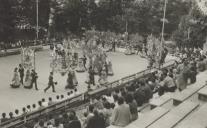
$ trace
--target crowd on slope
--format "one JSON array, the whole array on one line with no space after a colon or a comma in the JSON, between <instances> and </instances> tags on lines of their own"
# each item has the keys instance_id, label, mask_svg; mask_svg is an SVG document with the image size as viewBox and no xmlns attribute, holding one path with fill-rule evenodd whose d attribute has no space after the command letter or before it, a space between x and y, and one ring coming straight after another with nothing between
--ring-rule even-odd
<instances>
[{"instance_id":1,"label":"crowd on slope","mask_svg":"<svg viewBox=\"0 0 207 128\"><path fill-rule=\"evenodd\" d=\"M75 111L71 110L69 112L63 111L61 114L53 113L43 117L41 117L32 122L24 124L26 128L88 128L105 128L110 125L120 126L122 127L127 125L131 122L139 118L138 115L138 107L144 105L142 104L148 103L151 98L153 98L153 94L156 93L161 96L166 92L182 91L190 84L195 83L198 72L203 72L207 67L207 60L205 55L198 52L192 52L192 53L183 58L179 61L176 61L172 67L160 70L152 70L148 77L133 81L129 83L124 87L117 89L113 91L108 90L106 94L92 99L89 106L86 111L81 114L76 115ZM8 120L3 112L1 122ZM42 105L42 101L38 103L41 110ZM27 107L23 111L27 111L32 107ZM13 114L9 114L11 119L16 117L10 116ZM52 102L48 102L48 104Z\"/></svg>"}]
</instances>

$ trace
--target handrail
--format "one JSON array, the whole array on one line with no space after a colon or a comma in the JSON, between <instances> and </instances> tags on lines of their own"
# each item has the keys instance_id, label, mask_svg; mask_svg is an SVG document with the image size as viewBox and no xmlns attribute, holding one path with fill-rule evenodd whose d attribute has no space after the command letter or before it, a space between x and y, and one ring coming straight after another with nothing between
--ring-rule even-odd
<instances>
[{"instance_id":1,"label":"handrail","mask_svg":"<svg viewBox=\"0 0 207 128\"><path fill-rule=\"evenodd\" d=\"M25 122L33 119L50 112L53 111L63 108L68 108L65 106L69 106L69 108L72 108L72 104L78 103L77 104L79 105L73 105L75 106L74 108L84 104L87 102L89 102L88 97L92 97L94 96L104 94L102 93L106 91L109 89L114 89L122 86L129 82L136 80L145 76L149 74L151 71L150 69L146 69L146 70L141 71L132 75L127 76L118 80L114 81L110 83L105 86L99 88L92 91L80 94L71 98L69 98L54 104L50 106L44 108L40 110L37 110L33 112L22 115L16 118L0 124L0 127L7 128L20 124L24 124ZM175 60L171 60L167 62L160 68L165 68L169 67L173 65ZM168 64L169 63L171 64Z\"/></svg>"}]
</instances>

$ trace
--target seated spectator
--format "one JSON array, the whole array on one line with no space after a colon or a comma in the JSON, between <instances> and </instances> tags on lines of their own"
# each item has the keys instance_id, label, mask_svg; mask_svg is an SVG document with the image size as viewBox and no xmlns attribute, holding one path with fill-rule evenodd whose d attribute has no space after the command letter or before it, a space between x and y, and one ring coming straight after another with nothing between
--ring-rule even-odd
<instances>
[{"instance_id":1,"label":"seated spectator","mask_svg":"<svg viewBox=\"0 0 207 128\"><path fill-rule=\"evenodd\" d=\"M15 118L13 117L13 113L11 111L9 114L10 119L11 119Z\"/></svg>"},{"instance_id":2,"label":"seated spectator","mask_svg":"<svg viewBox=\"0 0 207 128\"><path fill-rule=\"evenodd\" d=\"M163 95L165 92L174 92L176 90L176 86L174 81L173 78L169 77L165 72L163 75L164 80L160 83L160 86L158 92L159 96Z\"/></svg>"},{"instance_id":3,"label":"seated spectator","mask_svg":"<svg viewBox=\"0 0 207 128\"><path fill-rule=\"evenodd\" d=\"M4 122L5 122L9 119L7 118L6 117L6 113L2 113L1 124Z\"/></svg>"},{"instance_id":4,"label":"seated spectator","mask_svg":"<svg viewBox=\"0 0 207 128\"><path fill-rule=\"evenodd\" d=\"M132 94L127 94L126 98L126 102L129 106L132 117L131 120L133 121L137 119L138 117L138 111L137 106L138 108L136 101L134 99Z\"/></svg>"},{"instance_id":5,"label":"seated spectator","mask_svg":"<svg viewBox=\"0 0 207 128\"><path fill-rule=\"evenodd\" d=\"M48 101L49 99L48 106L55 104L55 102L53 102L51 97L49 97Z\"/></svg>"},{"instance_id":6,"label":"seated spectator","mask_svg":"<svg viewBox=\"0 0 207 128\"><path fill-rule=\"evenodd\" d=\"M42 102L42 106L47 107L48 105L48 101L47 103L43 97Z\"/></svg>"},{"instance_id":7,"label":"seated spectator","mask_svg":"<svg viewBox=\"0 0 207 128\"><path fill-rule=\"evenodd\" d=\"M105 121L105 125L107 128L110 124L110 117L112 116L112 112L111 105L109 102L105 102L104 105L104 109L101 111L104 117Z\"/></svg>"},{"instance_id":8,"label":"seated spectator","mask_svg":"<svg viewBox=\"0 0 207 128\"><path fill-rule=\"evenodd\" d=\"M86 122L88 114L87 112L84 112L83 116L82 120L81 118L83 128L85 128L87 125L87 120Z\"/></svg>"},{"instance_id":9,"label":"seated spectator","mask_svg":"<svg viewBox=\"0 0 207 128\"><path fill-rule=\"evenodd\" d=\"M64 128L62 123L61 123L59 118L55 119L55 124L53 128ZM70 127L69 126L69 128L70 128Z\"/></svg>"},{"instance_id":10,"label":"seated spectator","mask_svg":"<svg viewBox=\"0 0 207 128\"><path fill-rule=\"evenodd\" d=\"M94 106L93 105L89 105L88 110L88 116L87 114L86 124L88 124L88 122L90 119L91 118L95 115L93 114L94 108Z\"/></svg>"},{"instance_id":11,"label":"seated spectator","mask_svg":"<svg viewBox=\"0 0 207 128\"><path fill-rule=\"evenodd\" d=\"M110 91L108 91L105 96L106 100L110 103L114 103L114 100L112 96Z\"/></svg>"},{"instance_id":12,"label":"seated spectator","mask_svg":"<svg viewBox=\"0 0 207 128\"><path fill-rule=\"evenodd\" d=\"M52 114L49 114L48 117L48 121L51 125L55 125L55 119L54 119Z\"/></svg>"},{"instance_id":13,"label":"seated spectator","mask_svg":"<svg viewBox=\"0 0 207 128\"><path fill-rule=\"evenodd\" d=\"M67 128L67 126L69 122L69 117L67 113L64 113L62 117L61 122L63 123L64 127L65 128Z\"/></svg>"},{"instance_id":14,"label":"seated spectator","mask_svg":"<svg viewBox=\"0 0 207 128\"><path fill-rule=\"evenodd\" d=\"M90 118L87 124L86 128L106 128L105 124L105 120L104 120L103 116L100 115L97 110L94 110L93 115L94 113L94 116Z\"/></svg>"},{"instance_id":15,"label":"seated spectator","mask_svg":"<svg viewBox=\"0 0 207 128\"><path fill-rule=\"evenodd\" d=\"M76 118L76 114L73 114L76 112L72 111L71 111L69 115L69 122L67 127L65 128L81 128L81 124L77 117Z\"/></svg>"},{"instance_id":16,"label":"seated spectator","mask_svg":"<svg viewBox=\"0 0 207 128\"><path fill-rule=\"evenodd\" d=\"M77 89L76 87L74 90L74 94L75 96L80 94L80 93Z\"/></svg>"},{"instance_id":17,"label":"seated spectator","mask_svg":"<svg viewBox=\"0 0 207 128\"><path fill-rule=\"evenodd\" d=\"M43 106L41 101L39 101L38 104L39 104L39 108L38 109L40 110L44 108L44 106Z\"/></svg>"},{"instance_id":18,"label":"seated spectator","mask_svg":"<svg viewBox=\"0 0 207 128\"><path fill-rule=\"evenodd\" d=\"M27 113L27 111L25 107L22 108L22 113L23 115Z\"/></svg>"},{"instance_id":19,"label":"seated spectator","mask_svg":"<svg viewBox=\"0 0 207 128\"><path fill-rule=\"evenodd\" d=\"M44 126L44 122L45 121L41 120L33 127L36 128L46 128Z\"/></svg>"},{"instance_id":20,"label":"seated spectator","mask_svg":"<svg viewBox=\"0 0 207 128\"><path fill-rule=\"evenodd\" d=\"M70 92L69 92L67 94L70 98Z\"/></svg>"},{"instance_id":21,"label":"seated spectator","mask_svg":"<svg viewBox=\"0 0 207 128\"><path fill-rule=\"evenodd\" d=\"M60 102L60 96L58 94L56 97L56 101L54 102Z\"/></svg>"},{"instance_id":22,"label":"seated spectator","mask_svg":"<svg viewBox=\"0 0 207 128\"><path fill-rule=\"evenodd\" d=\"M19 110L17 108L15 111L15 117L18 117L19 115Z\"/></svg>"},{"instance_id":23,"label":"seated spectator","mask_svg":"<svg viewBox=\"0 0 207 128\"><path fill-rule=\"evenodd\" d=\"M145 98L144 99L145 95L144 89L143 91L141 88L137 88L134 94L134 97L136 101L138 106L142 106L144 102Z\"/></svg>"},{"instance_id":24,"label":"seated spectator","mask_svg":"<svg viewBox=\"0 0 207 128\"><path fill-rule=\"evenodd\" d=\"M64 99L64 95L61 95L61 101L65 100Z\"/></svg>"},{"instance_id":25,"label":"seated spectator","mask_svg":"<svg viewBox=\"0 0 207 128\"><path fill-rule=\"evenodd\" d=\"M96 97L94 105L96 105L94 107L100 110L102 110L104 107L102 102L100 98L100 96L99 96L97 97Z\"/></svg>"},{"instance_id":26,"label":"seated spectator","mask_svg":"<svg viewBox=\"0 0 207 128\"><path fill-rule=\"evenodd\" d=\"M50 121L48 122L47 123L47 128L54 128L52 123Z\"/></svg>"},{"instance_id":27,"label":"seated spectator","mask_svg":"<svg viewBox=\"0 0 207 128\"><path fill-rule=\"evenodd\" d=\"M32 106L33 110L36 110L36 104L33 104Z\"/></svg>"},{"instance_id":28,"label":"seated spectator","mask_svg":"<svg viewBox=\"0 0 207 128\"><path fill-rule=\"evenodd\" d=\"M29 105L27 105L27 111L30 112L31 112L31 106Z\"/></svg>"},{"instance_id":29,"label":"seated spectator","mask_svg":"<svg viewBox=\"0 0 207 128\"><path fill-rule=\"evenodd\" d=\"M124 127L130 123L131 121L131 114L130 110L129 105L125 104L124 101L123 97L119 97L118 100L118 107L115 108L113 113L112 116L112 125Z\"/></svg>"},{"instance_id":30,"label":"seated spectator","mask_svg":"<svg viewBox=\"0 0 207 128\"><path fill-rule=\"evenodd\" d=\"M118 95L114 94L113 96L115 107L119 106L118 105Z\"/></svg>"},{"instance_id":31,"label":"seated spectator","mask_svg":"<svg viewBox=\"0 0 207 128\"><path fill-rule=\"evenodd\" d=\"M200 57L199 61L198 59L197 67L199 72L203 72L204 71L206 66L205 67L205 62L204 62L202 57Z\"/></svg>"}]
</instances>

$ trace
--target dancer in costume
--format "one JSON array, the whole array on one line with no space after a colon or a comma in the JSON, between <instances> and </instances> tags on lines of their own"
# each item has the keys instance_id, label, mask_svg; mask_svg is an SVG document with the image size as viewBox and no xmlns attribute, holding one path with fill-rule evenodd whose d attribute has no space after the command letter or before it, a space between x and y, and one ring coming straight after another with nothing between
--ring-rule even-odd
<instances>
[{"instance_id":1,"label":"dancer in costume","mask_svg":"<svg viewBox=\"0 0 207 128\"><path fill-rule=\"evenodd\" d=\"M107 75L104 67L103 69L100 76L99 80L98 80L100 85L104 85L108 83L107 79Z\"/></svg>"},{"instance_id":2,"label":"dancer in costume","mask_svg":"<svg viewBox=\"0 0 207 128\"><path fill-rule=\"evenodd\" d=\"M9 85L13 88L19 88L21 83L20 84L20 80L18 72L18 68L15 68L14 71L13 80L12 78L12 83Z\"/></svg>"},{"instance_id":3,"label":"dancer in costume","mask_svg":"<svg viewBox=\"0 0 207 128\"><path fill-rule=\"evenodd\" d=\"M87 59L85 55L83 55L83 65L85 69L86 70L87 70L86 65Z\"/></svg>"},{"instance_id":4,"label":"dancer in costume","mask_svg":"<svg viewBox=\"0 0 207 128\"><path fill-rule=\"evenodd\" d=\"M72 71L73 81L73 85L76 86L78 85L78 83L76 75L74 68Z\"/></svg>"},{"instance_id":5,"label":"dancer in costume","mask_svg":"<svg viewBox=\"0 0 207 128\"><path fill-rule=\"evenodd\" d=\"M84 68L84 66L83 62L84 64L83 59L85 58L79 58L78 66L76 70L78 72L85 72L86 68L85 66Z\"/></svg>"},{"instance_id":6,"label":"dancer in costume","mask_svg":"<svg viewBox=\"0 0 207 128\"><path fill-rule=\"evenodd\" d=\"M112 67L112 62L110 61L108 61L108 75L113 76L111 75L115 75L114 74Z\"/></svg>"},{"instance_id":7,"label":"dancer in costume","mask_svg":"<svg viewBox=\"0 0 207 128\"><path fill-rule=\"evenodd\" d=\"M19 66L19 72L20 78L20 82L23 86L24 73L24 69L22 65L20 63Z\"/></svg>"},{"instance_id":8,"label":"dancer in costume","mask_svg":"<svg viewBox=\"0 0 207 128\"><path fill-rule=\"evenodd\" d=\"M24 88L29 88L27 89L31 88L31 81L32 79L31 74L29 68L26 72L26 73L25 79Z\"/></svg>"},{"instance_id":9,"label":"dancer in costume","mask_svg":"<svg viewBox=\"0 0 207 128\"><path fill-rule=\"evenodd\" d=\"M65 89L74 89L73 80L73 76L71 71L69 71L68 74L67 83L65 87Z\"/></svg>"}]
</instances>

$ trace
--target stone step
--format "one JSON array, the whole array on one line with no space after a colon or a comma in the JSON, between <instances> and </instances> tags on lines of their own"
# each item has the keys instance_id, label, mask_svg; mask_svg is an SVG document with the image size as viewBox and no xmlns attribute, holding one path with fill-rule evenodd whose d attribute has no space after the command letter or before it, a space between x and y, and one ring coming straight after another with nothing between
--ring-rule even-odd
<instances>
[{"instance_id":1,"label":"stone step","mask_svg":"<svg viewBox=\"0 0 207 128\"><path fill-rule=\"evenodd\" d=\"M124 128L135 128L133 127L140 128L145 128L152 124L152 123L156 121L167 113L169 110L159 107L156 108L152 110L147 113L146 113L141 116L135 121L133 122L129 125Z\"/></svg>"},{"instance_id":2,"label":"stone step","mask_svg":"<svg viewBox=\"0 0 207 128\"><path fill-rule=\"evenodd\" d=\"M195 85L191 85L186 89L181 92L177 93L174 94L172 98L173 100L173 105L178 105L189 98L196 93L202 88L206 85L204 84L193 84Z\"/></svg>"},{"instance_id":3,"label":"stone step","mask_svg":"<svg viewBox=\"0 0 207 128\"><path fill-rule=\"evenodd\" d=\"M155 107L159 107L166 103L172 99L172 93L167 93L162 96L156 99L152 99L149 104L150 104L151 109L154 109Z\"/></svg>"},{"instance_id":4,"label":"stone step","mask_svg":"<svg viewBox=\"0 0 207 128\"><path fill-rule=\"evenodd\" d=\"M180 123L177 128L206 128L207 124L207 104L205 104L202 106L196 111L190 115L188 119Z\"/></svg>"},{"instance_id":5,"label":"stone step","mask_svg":"<svg viewBox=\"0 0 207 128\"><path fill-rule=\"evenodd\" d=\"M198 91L198 98L203 101L207 101L207 86L205 86L205 87Z\"/></svg>"},{"instance_id":6,"label":"stone step","mask_svg":"<svg viewBox=\"0 0 207 128\"><path fill-rule=\"evenodd\" d=\"M154 123L147 128L172 128L178 123L181 121L189 114L200 105L196 104L198 103L189 102L185 101L185 102L179 105L173 109Z\"/></svg>"}]
</instances>

